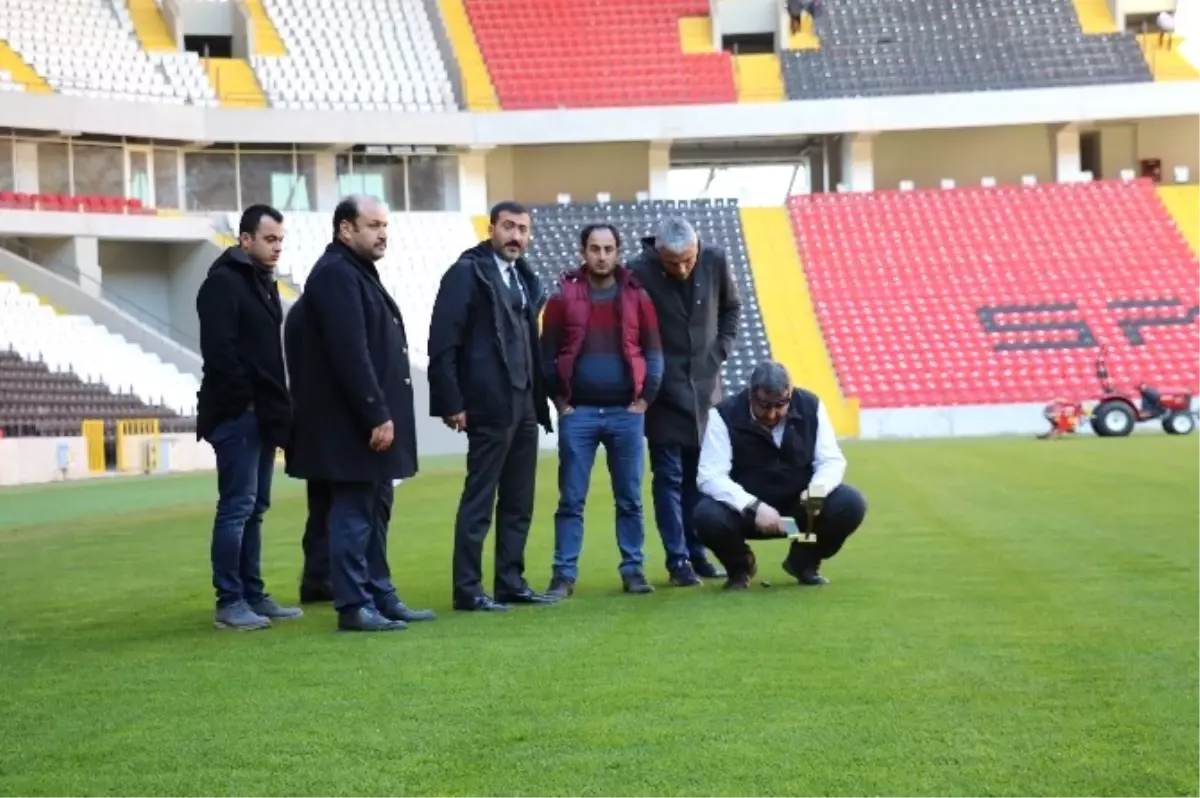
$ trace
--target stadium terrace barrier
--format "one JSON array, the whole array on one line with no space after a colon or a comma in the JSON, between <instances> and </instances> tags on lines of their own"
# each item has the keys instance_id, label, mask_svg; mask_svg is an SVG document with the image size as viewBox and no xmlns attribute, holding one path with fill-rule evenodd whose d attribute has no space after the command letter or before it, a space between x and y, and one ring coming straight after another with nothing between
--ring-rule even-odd
<instances>
[{"instance_id":1,"label":"stadium terrace barrier","mask_svg":"<svg viewBox=\"0 0 1200 798\"><path fill-rule=\"evenodd\" d=\"M282 129L295 144L358 144L368 129L374 144L474 146L665 140L685 137L689 140L830 134L860 131L877 132L1139 119L1197 115L1200 111L1200 95L1192 82L1162 82L1120 86L1099 86L881 97L865 102L855 98L785 102L504 112L500 113L343 111L211 108L16 92L7 93L0 105L0 126L194 142L277 143ZM619 111L621 125L612 124L614 111Z\"/></svg>"}]
</instances>

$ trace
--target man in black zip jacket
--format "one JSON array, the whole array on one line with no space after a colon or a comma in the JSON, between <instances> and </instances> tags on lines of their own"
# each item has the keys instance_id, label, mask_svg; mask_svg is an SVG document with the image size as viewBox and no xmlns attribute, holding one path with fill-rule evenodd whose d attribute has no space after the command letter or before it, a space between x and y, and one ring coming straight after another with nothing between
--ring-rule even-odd
<instances>
[{"instance_id":1,"label":"man in black zip jacket","mask_svg":"<svg viewBox=\"0 0 1200 798\"><path fill-rule=\"evenodd\" d=\"M298 617L300 609L280 607L266 594L260 567L262 521L269 504L276 450L286 443L291 421L291 407L284 364L281 335L283 311L273 271L283 248L283 215L268 205L247 207L240 220L238 245L228 249L213 263L196 297L203 375L198 395L197 438L209 441L216 454L219 496L211 543L213 583L217 599L214 626L243 630L267 628L273 620Z\"/></svg>"},{"instance_id":2,"label":"man in black zip jacket","mask_svg":"<svg viewBox=\"0 0 1200 798\"><path fill-rule=\"evenodd\" d=\"M468 435L467 475L455 522L453 601L455 609L467 611L504 611L510 603L542 604L554 600L531 589L524 577L524 554L533 511L538 449L538 424L550 432L550 414L537 352L538 316L547 298L541 282L522 256L529 242L531 221L528 210L516 202L500 202L490 211L490 239L464 252L443 276L432 313L428 347L431 416L441 418L448 427ZM496 506L496 536L494 598L482 590L482 552Z\"/></svg>"}]
</instances>

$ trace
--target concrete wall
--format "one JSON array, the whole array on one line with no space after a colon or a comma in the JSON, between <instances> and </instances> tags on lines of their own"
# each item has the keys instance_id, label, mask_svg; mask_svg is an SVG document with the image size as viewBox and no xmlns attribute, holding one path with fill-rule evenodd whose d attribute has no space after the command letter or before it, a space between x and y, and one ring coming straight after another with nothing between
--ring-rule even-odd
<instances>
[{"instance_id":1,"label":"concrete wall","mask_svg":"<svg viewBox=\"0 0 1200 798\"><path fill-rule=\"evenodd\" d=\"M575 202L595 201L597 192L609 192L613 201L634 201L638 192L650 190L650 143L643 141L600 144L500 147L489 152L486 157L487 192L490 205L507 198L527 203L554 203L559 193L569 193Z\"/></svg>"},{"instance_id":2,"label":"concrete wall","mask_svg":"<svg viewBox=\"0 0 1200 798\"><path fill-rule=\"evenodd\" d=\"M918 188L936 188L943 178L953 178L959 186L978 185L984 176L995 177L1000 184L1018 184L1024 175L1033 174L1042 182L1053 182L1055 178L1054 134L1044 125L948 130L910 131L879 134L874 139L874 187L881 190L898 188L900 181L912 180Z\"/></svg>"}]
</instances>

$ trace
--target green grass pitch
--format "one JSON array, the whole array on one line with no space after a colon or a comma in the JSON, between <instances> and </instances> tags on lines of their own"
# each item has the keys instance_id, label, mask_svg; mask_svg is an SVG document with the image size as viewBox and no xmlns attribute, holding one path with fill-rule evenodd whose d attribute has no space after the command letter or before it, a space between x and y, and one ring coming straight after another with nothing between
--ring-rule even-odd
<instances>
[{"instance_id":1,"label":"green grass pitch","mask_svg":"<svg viewBox=\"0 0 1200 798\"><path fill-rule=\"evenodd\" d=\"M601 460L594 483L580 585L575 598L553 607L518 608L504 616L454 615L449 610L451 526L462 475L459 462L438 461L398 490L390 542L392 570L405 600L440 611L437 622L386 635L336 635L330 608L311 609L301 621L250 634L212 630L207 544L215 488L212 475L104 481L0 491L0 794L770 795L1197 795L1198 769L1198 461L1196 440L1150 436L1120 439L849 443L849 478L871 502L867 523L825 570L833 584L817 590L789 583L781 569L782 543L757 544L761 571L775 586L727 596L715 583L696 590L667 588L652 522L647 546L654 596L625 596L619 592L611 503ZM295 600L304 509L302 485L280 478L265 529L264 565L269 588L280 600ZM554 459L548 456L539 473L538 506L527 558L529 579L540 590L548 583L556 489Z\"/></svg>"}]
</instances>

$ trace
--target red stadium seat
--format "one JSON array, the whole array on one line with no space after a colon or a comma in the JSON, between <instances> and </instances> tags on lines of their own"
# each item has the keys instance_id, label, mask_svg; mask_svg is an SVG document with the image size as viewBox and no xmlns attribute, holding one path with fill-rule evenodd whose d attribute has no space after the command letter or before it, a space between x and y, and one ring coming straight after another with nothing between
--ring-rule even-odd
<instances>
[{"instance_id":1,"label":"red stadium seat","mask_svg":"<svg viewBox=\"0 0 1200 798\"><path fill-rule=\"evenodd\" d=\"M466 0L466 7L502 107L509 110L567 107L573 108L716 103L737 102L731 58L728 53L684 54L679 47L678 18L685 16L708 16L710 5L704 0L533 0L517 4L503 0Z\"/></svg>"},{"instance_id":2,"label":"red stadium seat","mask_svg":"<svg viewBox=\"0 0 1200 798\"><path fill-rule=\"evenodd\" d=\"M814 195L789 199L795 233L821 326L845 394L859 397L864 408L1045 401L1057 395L1085 399L1098 391L1092 365L1100 345L1110 348L1109 369L1119 384L1132 385L1143 379L1168 387L1196 388L1200 380L1197 337L1198 263L1148 181L1085 184Z\"/></svg>"},{"instance_id":3,"label":"red stadium seat","mask_svg":"<svg viewBox=\"0 0 1200 798\"><path fill-rule=\"evenodd\" d=\"M147 215L155 215L155 209L145 207L140 199L127 199L122 197L108 196L44 194L31 195L17 192L0 191L0 209L33 210L64 212L112 213Z\"/></svg>"}]
</instances>

